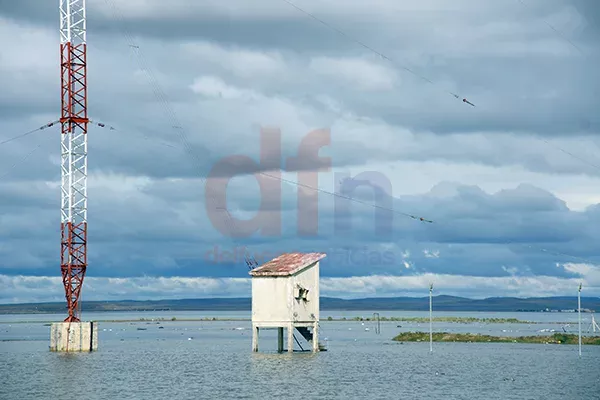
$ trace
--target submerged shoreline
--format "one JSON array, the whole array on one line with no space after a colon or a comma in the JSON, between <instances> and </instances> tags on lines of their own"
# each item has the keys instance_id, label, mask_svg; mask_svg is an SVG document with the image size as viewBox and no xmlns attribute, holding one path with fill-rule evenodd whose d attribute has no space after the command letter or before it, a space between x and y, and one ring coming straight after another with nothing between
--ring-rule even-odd
<instances>
[{"instance_id":1,"label":"submerged shoreline","mask_svg":"<svg viewBox=\"0 0 600 400\"><path fill-rule=\"evenodd\" d=\"M556 344L578 344L578 336L574 334L558 333L548 336L530 336L510 337L485 335L466 333L467 334L459 333L437 332L432 335L433 342L449 342L472 343L501 343ZM403 342L425 342L429 341L429 332L403 332L393 338L392 341ZM582 336L582 344L589 345L600 345L600 336Z\"/></svg>"}]
</instances>

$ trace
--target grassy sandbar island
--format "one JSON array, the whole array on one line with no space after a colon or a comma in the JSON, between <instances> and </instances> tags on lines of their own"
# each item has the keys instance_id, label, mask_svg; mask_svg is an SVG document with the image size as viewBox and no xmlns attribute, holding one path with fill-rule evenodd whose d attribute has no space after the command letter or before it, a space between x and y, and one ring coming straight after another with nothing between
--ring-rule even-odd
<instances>
[{"instance_id":1,"label":"grassy sandbar island","mask_svg":"<svg viewBox=\"0 0 600 400\"><path fill-rule=\"evenodd\" d=\"M484 335L465 333L455 333L439 332L433 334L432 340L435 342L446 342L479 343L483 342L488 343L525 343L548 344L578 344L578 336L573 334L554 333L552 336L529 336L511 337ZM429 341L429 332L404 332L391 339L400 342L414 342ZM589 345L600 345L600 337L590 337L582 336L582 344Z\"/></svg>"}]
</instances>

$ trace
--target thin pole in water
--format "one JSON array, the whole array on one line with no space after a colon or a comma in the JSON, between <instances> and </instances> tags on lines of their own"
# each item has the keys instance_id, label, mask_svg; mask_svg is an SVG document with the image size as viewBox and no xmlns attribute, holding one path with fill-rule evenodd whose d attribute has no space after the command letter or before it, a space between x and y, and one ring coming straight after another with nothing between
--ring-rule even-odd
<instances>
[{"instance_id":1,"label":"thin pole in water","mask_svg":"<svg viewBox=\"0 0 600 400\"><path fill-rule=\"evenodd\" d=\"M578 314L579 324L578 322L579 328L578 338L579 340L579 356L580 358L582 354L581 345L582 347L581 331L581 294L582 284L580 283L578 290Z\"/></svg>"},{"instance_id":2,"label":"thin pole in water","mask_svg":"<svg viewBox=\"0 0 600 400\"><path fill-rule=\"evenodd\" d=\"M376 313L373 313L374 318L376 315L376 323L375 328L376 334L380 334L380 314L378 312L374 312Z\"/></svg>"},{"instance_id":3,"label":"thin pole in water","mask_svg":"<svg viewBox=\"0 0 600 400\"><path fill-rule=\"evenodd\" d=\"M429 297L429 305L430 333L430 352L434 351L433 350L432 345L432 297L433 285L431 282L430 286Z\"/></svg>"}]
</instances>

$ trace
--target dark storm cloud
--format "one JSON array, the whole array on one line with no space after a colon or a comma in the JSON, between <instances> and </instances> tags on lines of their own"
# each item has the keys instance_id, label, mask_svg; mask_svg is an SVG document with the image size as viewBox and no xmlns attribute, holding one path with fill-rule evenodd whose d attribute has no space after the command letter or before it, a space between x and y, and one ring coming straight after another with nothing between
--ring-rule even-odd
<instances>
[{"instance_id":1,"label":"dark storm cloud","mask_svg":"<svg viewBox=\"0 0 600 400\"><path fill-rule=\"evenodd\" d=\"M600 35L600 4L594 0L577 0L571 4L579 11L585 22L580 30L582 37L586 37L590 40L596 38Z\"/></svg>"},{"instance_id":2,"label":"dark storm cloud","mask_svg":"<svg viewBox=\"0 0 600 400\"><path fill-rule=\"evenodd\" d=\"M464 132L497 131L531 133L542 136L571 136L575 134L587 134L598 135L600 131L600 120L595 110L600 100L597 94L600 87L600 77L593 66L577 53L567 58L552 56L529 56L512 60L501 54L495 57L479 57L467 54L461 57L455 57L443 66L444 73L458 81L464 80L459 89L453 89L476 104L477 108L472 108L455 99L440 86L425 85L420 89L410 76L405 78L406 84L397 91L367 99L354 95L353 87L347 87L343 92L351 109L360 114L373 117L379 116L393 125L406 126L416 130L434 132L438 134ZM410 95L403 95L408 87ZM435 72L429 78L435 79ZM424 109L428 117L424 118ZM440 71L434 67L432 71Z\"/></svg>"},{"instance_id":3,"label":"dark storm cloud","mask_svg":"<svg viewBox=\"0 0 600 400\"><path fill-rule=\"evenodd\" d=\"M1 11L2 15L19 21L34 23L44 23L50 25L53 20L58 20L59 16L59 3L47 1L41 2L34 0L13 1L3 0L1 6Z\"/></svg>"},{"instance_id":4,"label":"dark storm cloud","mask_svg":"<svg viewBox=\"0 0 600 400\"><path fill-rule=\"evenodd\" d=\"M548 193L529 187L521 187L492 195L483 193L473 196L475 188L457 186L455 196L440 198L435 193L395 201L394 209L412 209L438 218L434 224L425 225L395 214L393 238L372 234L370 227L375 221L368 206L353 205L351 215L334 215L321 209L319 237L300 239L295 231L295 223L290 224L276 243L270 238L242 239L235 242L217 235L208 240L207 230L201 222L201 204L193 198L188 200L192 207L186 207L180 191L173 188L174 198L158 202L154 197L139 194L134 196L93 193L94 202L90 222L90 265L95 265L93 276L179 275L184 276L242 276L246 272L241 259L236 263L207 261L207 256L217 244L219 251L229 251L235 246L250 245L253 252L313 251L324 248L338 258L323 264L326 276L348 276L370 274L411 274L424 272L462 274L478 276L506 276L503 266L519 266L537 275L570 276L563 269L555 268L554 263L572 261L568 257L552 255L539 249L547 249L582 256L593 251L600 231L594 228L597 218L566 210L557 199ZM20 232L27 236L37 231L43 235L36 240L44 244L41 259L51 261L57 232L38 224L23 225L14 218L10 226L5 224L5 232ZM335 218L352 218L355 229L334 235ZM17 240L21 235L13 235L14 241L10 252L17 252L27 242ZM408 270L401 267L402 253L409 250L411 254L406 260L413 264ZM436 258L428 258L424 253L425 248L441 254ZM379 246L382 241L395 243L391 250ZM0 273L10 274L13 270L5 264ZM35 272L46 271L45 267L38 267ZM553 221L550 230L547 221ZM578 243L575 249L570 243ZM32 214L24 209L21 213Z\"/></svg>"},{"instance_id":5,"label":"dark storm cloud","mask_svg":"<svg viewBox=\"0 0 600 400\"><path fill-rule=\"evenodd\" d=\"M103 10L103 13L88 13L88 29L91 35L107 35L120 38L131 35L162 40L170 42L185 40L202 39L253 47L272 48L293 48L299 51L314 50L331 50L346 51L355 48L354 44L342 41L338 37L317 26L300 14L289 12L290 16L276 19L261 17L259 12L256 17L240 19L221 13L217 15L206 14L196 10L190 13L182 12L176 15L147 15L139 17L131 17L124 14L120 3L110 0L105 2L97 1L94 8ZM3 6L2 14L19 21L33 22L48 27L55 27L58 19L58 6L51 2L39 2L35 0L24 0L17 2L8 2ZM281 2L273 2L274 7L286 10L290 7ZM114 3L117 7L113 8Z\"/></svg>"},{"instance_id":6,"label":"dark storm cloud","mask_svg":"<svg viewBox=\"0 0 600 400\"><path fill-rule=\"evenodd\" d=\"M60 204L58 196L47 183L39 181L35 182L31 181L26 186L18 182L3 182L0 184L2 195L0 198L0 207L6 209L10 207L28 209L32 208L36 209L53 209Z\"/></svg>"},{"instance_id":7,"label":"dark storm cloud","mask_svg":"<svg viewBox=\"0 0 600 400\"><path fill-rule=\"evenodd\" d=\"M580 226L588 220L581 213L570 211L561 200L549 193L528 185L521 185L514 189L504 190L494 194L488 194L475 187L457 187L455 194L450 197L435 197L436 187L432 189L433 196L417 197L397 206L425 216L435 221L434 224L416 228L415 236L418 240L442 243L530 243L546 243L567 244L572 241L584 239Z\"/></svg>"},{"instance_id":8,"label":"dark storm cloud","mask_svg":"<svg viewBox=\"0 0 600 400\"><path fill-rule=\"evenodd\" d=\"M31 109L35 110L36 113L43 114L57 113L57 108L45 101L27 100L22 100L11 98L0 98L0 117L5 120L14 119L20 119L31 116ZM22 132L7 132L7 134L19 134Z\"/></svg>"}]
</instances>

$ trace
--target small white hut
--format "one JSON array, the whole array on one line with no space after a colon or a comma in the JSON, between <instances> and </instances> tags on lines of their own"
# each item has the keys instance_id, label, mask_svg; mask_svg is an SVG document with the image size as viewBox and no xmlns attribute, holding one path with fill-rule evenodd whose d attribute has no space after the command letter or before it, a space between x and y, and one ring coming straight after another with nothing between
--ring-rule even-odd
<instances>
[{"instance_id":1,"label":"small white hut","mask_svg":"<svg viewBox=\"0 0 600 400\"><path fill-rule=\"evenodd\" d=\"M319 351L318 334L319 310L319 261L327 255L320 253L286 253L249 272L252 277L252 343L253 351L258 351L259 328L278 328L278 350L283 352L283 329L287 328L287 352L293 352L294 346L294 331L298 331L306 341L311 342L313 351Z\"/></svg>"}]
</instances>

